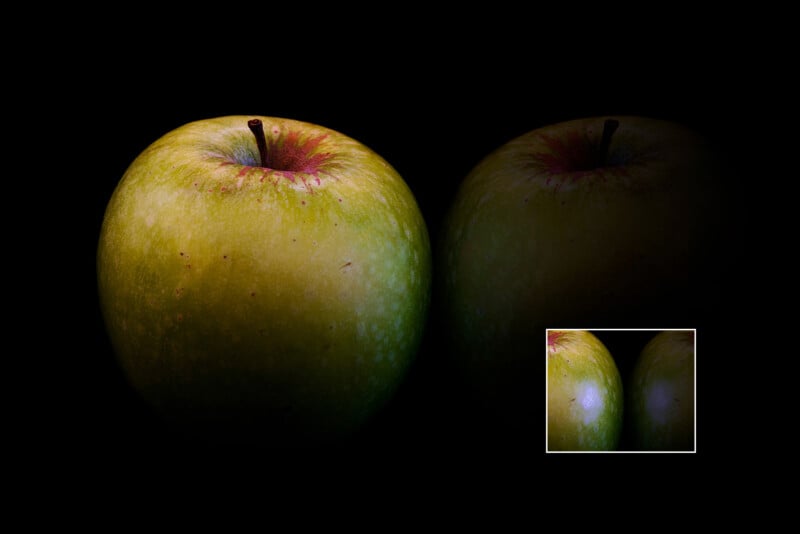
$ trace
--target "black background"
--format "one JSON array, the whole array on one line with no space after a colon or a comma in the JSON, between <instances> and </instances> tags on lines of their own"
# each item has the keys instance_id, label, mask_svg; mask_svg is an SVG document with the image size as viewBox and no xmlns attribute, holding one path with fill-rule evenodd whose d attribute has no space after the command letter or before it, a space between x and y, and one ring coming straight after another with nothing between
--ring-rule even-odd
<instances>
[{"instance_id":1,"label":"black background","mask_svg":"<svg viewBox=\"0 0 800 534\"><path fill-rule=\"evenodd\" d=\"M354 137L380 154L396 168L414 192L435 244L444 215L462 179L480 159L511 138L546 124L587 116L633 114L679 121L712 138L732 159L744 150L739 117L730 111L731 90L742 75L741 51L734 38L720 33L709 39L705 23L677 15L658 30L648 26L573 24L566 15L538 20L488 17L476 12L467 20L428 14L401 18L389 29L389 15L366 15L373 23L326 26L324 19L307 31L289 31L281 27L195 26L156 22L152 32L107 25L79 46L72 83L78 96L60 115L82 133L74 150L89 154L92 162L82 172L79 201L89 204L74 217L83 223L70 302L63 314L78 321L70 333L80 353L67 367L60 401L51 411L59 423L45 433L67 445L74 462L113 469L128 465L248 465L268 468L314 462L367 466L406 463L429 466L479 465L488 470L548 465L560 467L585 460L544 454L544 379L533 380L542 390L542 426L522 436L474 412L443 362L436 333L429 329L417 359L396 397L364 430L342 446L310 454L299 451L273 455L258 449L215 449L182 440L165 430L128 386L113 357L97 303L94 257L105 205L127 166L147 145L165 133L189 121L231 114L281 116L319 124ZM732 303L723 298L697 325L653 325L698 328L698 454L687 461L692 465L729 445L721 436L723 402L713 392L722 390L724 381L702 362L725 356ZM722 197L735 215L740 195L739 173L733 173ZM640 333L634 341L609 338L609 348L620 342L626 352L643 341ZM732 215L730 233L732 241L739 231Z\"/></svg>"}]
</instances>

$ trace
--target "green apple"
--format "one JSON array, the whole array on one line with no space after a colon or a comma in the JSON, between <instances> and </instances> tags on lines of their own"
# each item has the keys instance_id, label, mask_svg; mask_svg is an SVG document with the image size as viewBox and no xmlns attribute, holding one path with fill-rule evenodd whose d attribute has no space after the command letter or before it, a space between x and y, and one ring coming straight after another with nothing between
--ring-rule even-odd
<instances>
[{"instance_id":1,"label":"green apple","mask_svg":"<svg viewBox=\"0 0 800 534\"><path fill-rule=\"evenodd\" d=\"M624 402L622 381L613 357L599 339L590 332L577 330L547 330L547 446L549 451L604 451L615 450L619 442L621 432Z\"/></svg>"},{"instance_id":2,"label":"green apple","mask_svg":"<svg viewBox=\"0 0 800 534\"><path fill-rule=\"evenodd\" d=\"M683 126L668 121L632 116L573 120L536 129L506 143L480 161L462 183L446 219L437 254L437 292L452 362L478 397L516 424L527 425L537 417L536 400L530 384L539 369L532 355L547 327L602 328L644 327L657 323L693 320L686 315L701 313L700 304L714 301L703 296L706 288L701 257L714 241L709 235L716 213L714 188L719 160L710 142Z\"/></svg>"},{"instance_id":3,"label":"green apple","mask_svg":"<svg viewBox=\"0 0 800 534\"><path fill-rule=\"evenodd\" d=\"M110 340L130 383L170 426L216 440L264 439L272 443L309 443L347 436L381 408L402 381L421 341L430 299L431 253L426 226L412 192L394 168L376 153L343 134L316 125L282 118L230 116L189 123L159 138L132 162L110 199L101 230L97 258L100 303Z\"/></svg>"},{"instance_id":4,"label":"green apple","mask_svg":"<svg viewBox=\"0 0 800 534\"><path fill-rule=\"evenodd\" d=\"M687 451L695 450L695 338L692 329L660 332L644 347L633 370L629 390L629 410L634 446L640 450Z\"/></svg>"}]
</instances>

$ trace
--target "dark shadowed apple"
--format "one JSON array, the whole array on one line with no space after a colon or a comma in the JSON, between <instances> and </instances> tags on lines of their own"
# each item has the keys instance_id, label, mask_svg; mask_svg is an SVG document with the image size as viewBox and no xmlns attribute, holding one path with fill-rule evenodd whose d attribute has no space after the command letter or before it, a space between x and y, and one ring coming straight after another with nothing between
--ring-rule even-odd
<instances>
[{"instance_id":1,"label":"dark shadowed apple","mask_svg":"<svg viewBox=\"0 0 800 534\"><path fill-rule=\"evenodd\" d=\"M463 181L446 220L438 253L437 286L452 363L479 399L516 424L529 425L540 414L534 385L541 371L535 354L547 327L606 328L646 327L695 321L711 285L703 266L715 241L713 232L718 216L716 185L719 161L707 140L679 124L649 118L622 116L574 120L537 129L508 142L483 159Z\"/></svg>"},{"instance_id":2,"label":"dark shadowed apple","mask_svg":"<svg viewBox=\"0 0 800 534\"><path fill-rule=\"evenodd\" d=\"M635 448L642 450L690 451L695 449L695 338L692 329L660 332L644 347L636 363L628 388L629 416Z\"/></svg>"},{"instance_id":3,"label":"dark shadowed apple","mask_svg":"<svg viewBox=\"0 0 800 534\"><path fill-rule=\"evenodd\" d=\"M315 443L348 435L379 409L394 394L416 352L422 336L429 300L431 263L428 233L413 195L396 171L381 157L353 139L321 126L280 118L232 116L194 122L174 130L153 143L130 165L108 204L99 241L97 261L101 309L114 350L133 387L172 426L215 441L263 440L269 444Z\"/></svg>"}]
</instances>

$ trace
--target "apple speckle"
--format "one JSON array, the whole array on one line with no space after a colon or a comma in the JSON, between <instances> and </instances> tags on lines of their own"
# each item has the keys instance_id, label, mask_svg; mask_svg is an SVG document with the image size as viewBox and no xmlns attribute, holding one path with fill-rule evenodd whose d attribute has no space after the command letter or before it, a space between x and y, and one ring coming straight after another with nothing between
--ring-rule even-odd
<instances>
[{"instance_id":1,"label":"apple speckle","mask_svg":"<svg viewBox=\"0 0 800 534\"><path fill-rule=\"evenodd\" d=\"M256 293L255 292L251 292L250 295L251 297L255 297Z\"/></svg>"}]
</instances>

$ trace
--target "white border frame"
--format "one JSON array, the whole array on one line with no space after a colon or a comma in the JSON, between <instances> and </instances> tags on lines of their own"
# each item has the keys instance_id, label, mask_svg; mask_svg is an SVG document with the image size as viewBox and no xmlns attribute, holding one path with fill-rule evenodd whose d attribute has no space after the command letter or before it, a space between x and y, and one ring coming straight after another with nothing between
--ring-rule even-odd
<instances>
[{"instance_id":1,"label":"white border frame","mask_svg":"<svg viewBox=\"0 0 800 534\"><path fill-rule=\"evenodd\" d=\"M545 384L545 454L649 454L697 454L697 405L698 401L697 394L697 328L692 328L545 328L545 349L546 361ZM549 451L548 446L548 422L549 408L548 403L549 393L548 389L549 361L547 357L547 342L549 330L572 331L651 331L655 332L668 331L691 331L695 334L693 339L694 345L694 382L693 386L694 400L694 437L693 450L681 451L652 451L630 450L600 451ZM623 398L627 400L627 394L623 386Z\"/></svg>"}]
</instances>

